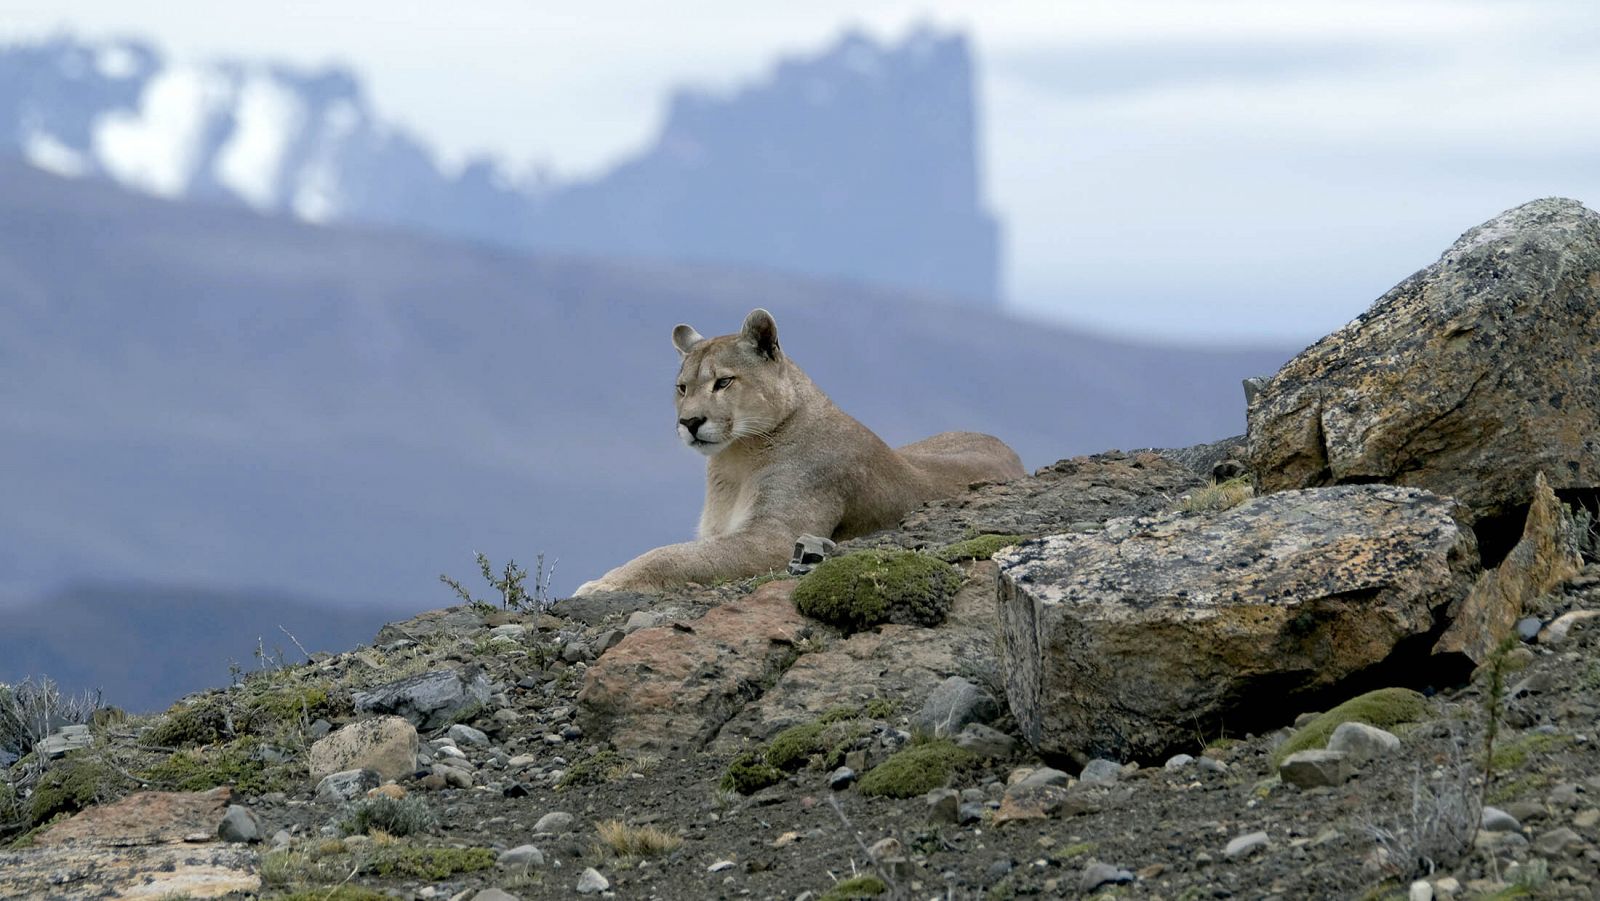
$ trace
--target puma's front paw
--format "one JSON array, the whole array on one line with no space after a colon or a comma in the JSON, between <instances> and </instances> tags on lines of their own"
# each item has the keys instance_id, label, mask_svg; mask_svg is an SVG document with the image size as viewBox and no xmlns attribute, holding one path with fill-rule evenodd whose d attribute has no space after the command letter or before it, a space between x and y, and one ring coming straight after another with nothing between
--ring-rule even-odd
<instances>
[{"instance_id":1,"label":"puma's front paw","mask_svg":"<svg viewBox=\"0 0 1600 901\"><path fill-rule=\"evenodd\" d=\"M603 578L582 583L573 593L574 598L602 592L622 590L613 583L608 583L608 579Z\"/></svg>"}]
</instances>

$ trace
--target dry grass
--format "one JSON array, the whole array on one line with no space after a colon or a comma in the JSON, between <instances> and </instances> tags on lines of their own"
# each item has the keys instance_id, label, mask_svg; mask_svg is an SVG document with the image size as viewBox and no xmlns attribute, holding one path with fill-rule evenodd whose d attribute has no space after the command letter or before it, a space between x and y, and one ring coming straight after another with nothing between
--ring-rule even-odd
<instances>
[{"instance_id":1,"label":"dry grass","mask_svg":"<svg viewBox=\"0 0 1600 901\"><path fill-rule=\"evenodd\" d=\"M613 856L627 858L656 857L671 853L683 844L683 838L677 834L652 826L633 826L619 820L608 820L597 823L598 847Z\"/></svg>"},{"instance_id":2,"label":"dry grass","mask_svg":"<svg viewBox=\"0 0 1600 901\"><path fill-rule=\"evenodd\" d=\"M1229 509L1240 504L1254 496L1253 485L1249 477L1239 477L1219 483L1213 480L1205 487L1196 490L1183 498L1178 508L1184 512L1217 512Z\"/></svg>"}]
</instances>

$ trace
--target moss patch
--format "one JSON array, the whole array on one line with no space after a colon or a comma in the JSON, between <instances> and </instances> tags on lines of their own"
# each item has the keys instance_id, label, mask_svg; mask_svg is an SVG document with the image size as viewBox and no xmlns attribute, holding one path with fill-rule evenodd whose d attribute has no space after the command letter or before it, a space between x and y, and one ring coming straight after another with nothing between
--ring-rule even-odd
<instances>
[{"instance_id":1,"label":"moss patch","mask_svg":"<svg viewBox=\"0 0 1600 901\"><path fill-rule=\"evenodd\" d=\"M144 739L147 743L161 747L172 748L192 747L214 743L221 739L227 726L227 711L221 703L213 699L204 699L197 701L177 704L168 710L161 721L145 733Z\"/></svg>"},{"instance_id":2,"label":"moss patch","mask_svg":"<svg viewBox=\"0 0 1600 901\"><path fill-rule=\"evenodd\" d=\"M631 764L630 760L617 752L610 750L602 750L570 766L557 783L558 789L574 786L599 785L623 778Z\"/></svg>"},{"instance_id":3,"label":"moss patch","mask_svg":"<svg viewBox=\"0 0 1600 901\"><path fill-rule=\"evenodd\" d=\"M329 887L320 887L291 892L284 894L271 896L274 901L391 901L392 896L363 887L345 884Z\"/></svg>"},{"instance_id":4,"label":"moss patch","mask_svg":"<svg viewBox=\"0 0 1600 901\"><path fill-rule=\"evenodd\" d=\"M719 783L719 787L725 791L732 791L742 795L749 795L779 782L785 777L783 771L767 762L764 753L758 750L749 750L740 753L730 762Z\"/></svg>"},{"instance_id":5,"label":"moss patch","mask_svg":"<svg viewBox=\"0 0 1600 901\"><path fill-rule=\"evenodd\" d=\"M932 626L943 622L951 601L963 579L955 567L932 556L905 551L874 551L859 552L824 561L798 583L793 596L798 611L851 633L886 622Z\"/></svg>"},{"instance_id":6,"label":"moss patch","mask_svg":"<svg viewBox=\"0 0 1600 901\"><path fill-rule=\"evenodd\" d=\"M1510 742L1501 744L1494 749L1490 764L1491 772L1504 772L1523 768L1531 755L1545 753L1564 747L1574 741L1570 736L1557 734L1531 733Z\"/></svg>"},{"instance_id":7,"label":"moss patch","mask_svg":"<svg viewBox=\"0 0 1600 901\"><path fill-rule=\"evenodd\" d=\"M459 873L479 871L492 868L498 856L491 849L483 847L453 848L447 847L421 847L404 844L380 845L362 868L363 872L383 877L395 876L437 881Z\"/></svg>"},{"instance_id":8,"label":"moss patch","mask_svg":"<svg viewBox=\"0 0 1600 901\"><path fill-rule=\"evenodd\" d=\"M59 815L75 813L95 804L113 797L129 786L128 780L119 773L92 757L75 754L68 756L54 765L42 775L29 800L28 815L30 825L38 826Z\"/></svg>"},{"instance_id":9,"label":"moss patch","mask_svg":"<svg viewBox=\"0 0 1600 901\"><path fill-rule=\"evenodd\" d=\"M349 812L338 824L341 831L347 834L367 834L379 832L398 837L429 832L438 822L432 811L421 798L410 796L398 799L383 796L359 800L351 806Z\"/></svg>"},{"instance_id":10,"label":"moss patch","mask_svg":"<svg viewBox=\"0 0 1600 901\"><path fill-rule=\"evenodd\" d=\"M881 878L871 875L859 875L839 882L819 897L817 901L851 901L883 895L888 891L888 886Z\"/></svg>"},{"instance_id":11,"label":"moss patch","mask_svg":"<svg viewBox=\"0 0 1600 901\"><path fill-rule=\"evenodd\" d=\"M860 789L863 795L902 798L915 797L945 785L957 768L974 760L974 755L958 747L948 740L936 740L917 745L897 752L867 773L860 781Z\"/></svg>"},{"instance_id":12,"label":"moss patch","mask_svg":"<svg viewBox=\"0 0 1600 901\"><path fill-rule=\"evenodd\" d=\"M1320 715L1296 732L1273 752L1273 765L1277 766L1290 755L1302 750L1324 748L1335 729L1344 722L1358 722L1385 729L1403 723L1419 720L1426 712L1426 702L1422 695L1412 690L1400 688L1384 688L1355 697Z\"/></svg>"},{"instance_id":13,"label":"moss patch","mask_svg":"<svg viewBox=\"0 0 1600 901\"><path fill-rule=\"evenodd\" d=\"M819 769L833 769L842 764L844 755L868 727L865 723L855 719L829 719L826 714L823 719L810 723L790 727L774 737L765 750L766 762L782 770L795 771L814 761Z\"/></svg>"},{"instance_id":14,"label":"moss patch","mask_svg":"<svg viewBox=\"0 0 1600 901\"><path fill-rule=\"evenodd\" d=\"M972 560L989 560L999 549L1028 540L1029 536L1012 534L984 534L967 540L951 544L933 551L932 556L949 563L954 563Z\"/></svg>"},{"instance_id":15,"label":"moss patch","mask_svg":"<svg viewBox=\"0 0 1600 901\"><path fill-rule=\"evenodd\" d=\"M247 737L224 745L179 751L140 773L141 777L165 789L185 791L202 791L227 784L246 796L257 796L276 791L287 791L298 783L301 774L288 764L268 762L273 753L256 738Z\"/></svg>"}]
</instances>

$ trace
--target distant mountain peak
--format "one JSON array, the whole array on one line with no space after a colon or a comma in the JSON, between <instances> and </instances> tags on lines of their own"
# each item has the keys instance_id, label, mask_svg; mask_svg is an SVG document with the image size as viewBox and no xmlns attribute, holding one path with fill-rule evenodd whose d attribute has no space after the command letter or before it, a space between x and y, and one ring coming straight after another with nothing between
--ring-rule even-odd
<instances>
[{"instance_id":1,"label":"distant mountain peak","mask_svg":"<svg viewBox=\"0 0 1600 901\"><path fill-rule=\"evenodd\" d=\"M233 60L198 63L171 60L137 40L87 42L65 36L0 49L0 150L60 176L105 178L162 198L233 204L313 222L361 222L404 227L512 247L739 265L864 281L985 305L998 299L999 228L983 201L979 176L971 53L965 36L922 26L895 43L850 30L818 53L783 58L766 75L725 94L691 88L674 93L657 140L603 176L578 183L518 182L493 157L476 158L458 172L447 171L426 143L374 115L357 73L342 67L315 69Z\"/></svg>"}]
</instances>

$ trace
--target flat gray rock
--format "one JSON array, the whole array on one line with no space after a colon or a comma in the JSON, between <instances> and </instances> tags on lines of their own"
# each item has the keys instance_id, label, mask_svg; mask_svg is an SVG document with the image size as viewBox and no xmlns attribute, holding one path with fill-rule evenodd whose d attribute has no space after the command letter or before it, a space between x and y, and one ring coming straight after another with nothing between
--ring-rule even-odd
<instances>
[{"instance_id":1,"label":"flat gray rock","mask_svg":"<svg viewBox=\"0 0 1600 901\"><path fill-rule=\"evenodd\" d=\"M487 704L491 695L488 679L480 672L440 669L393 682L371 690L354 694L354 705L358 712L401 716L411 722L420 731L430 731L441 728Z\"/></svg>"}]
</instances>

